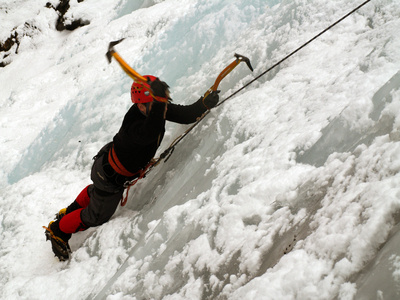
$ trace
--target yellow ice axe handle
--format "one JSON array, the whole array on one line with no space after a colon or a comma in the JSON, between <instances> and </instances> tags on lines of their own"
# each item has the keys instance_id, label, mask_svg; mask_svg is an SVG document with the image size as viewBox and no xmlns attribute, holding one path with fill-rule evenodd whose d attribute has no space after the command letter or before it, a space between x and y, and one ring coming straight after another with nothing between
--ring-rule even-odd
<instances>
[{"instance_id":1,"label":"yellow ice axe handle","mask_svg":"<svg viewBox=\"0 0 400 300\"><path fill-rule=\"evenodd\" d=\"M218 76L213 85L206 92L203 97L203 99L204 99L212 92L217 90L219 85L223 78L225 78L240 62L244 61L250 69L252 71L254 70L253 69L250 63L250 60L246 57L235 53L236 60L229 64Z\"/></svg>"},{"instance_id":2,"label":"yellow ice axe handle","mask_svg":"<svg viewBox=\"0 0 400 300\"><path fill-rule=\"evenodd\" d=\"M110 63L113 56L117 61L126 74L132 78L135 82L143 84L144 88L149 91L150 95L156 100L160 102L168 102L168 99L154 95L152 90L144 85L146 82L148 85L148 80L137 72L125 62L122 58L113 48L116 44L120 43L123 39L122 40L111 42L109 46L109 50L106 55Z\"/></svg>"},{"instance_id":3,"label":"yellow ice axe handle","mask_svg":"<svg viewBox=\"0 0 400 300\"><path fill-rule=\"evenodd\" d=\"M115 58L118 63L128 76L130 76L134 81L142 83L147 83L147 79L138 73L125 62L122 58L116 51L112 50L110 50L110 55Z\"/></svg>"}]
</instances>

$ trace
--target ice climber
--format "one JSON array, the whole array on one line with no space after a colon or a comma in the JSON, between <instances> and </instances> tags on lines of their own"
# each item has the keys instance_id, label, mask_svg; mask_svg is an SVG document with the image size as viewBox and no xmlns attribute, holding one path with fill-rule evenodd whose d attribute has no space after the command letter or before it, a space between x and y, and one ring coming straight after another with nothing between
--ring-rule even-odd
<instances>
[{"instance_id":1,"label":"ice climber","mask_svg":"<svg viewBox=\"0 0 400 300\"><path fill-rule=\"evenodd\" d=\"M138 177L141 171L148 165L155 154L164 136L166 120L183 124L191 124L207 110L216 106L219 100L218 92L213 92L204 99L203 97L194 103L186 106L173 104L169 100L169 89L166 83L153 76L143 76L149 80L145 89L142 84L133 82L131 89L131 99L133 104L124 117L121 127L111 142L105 145L94 158L94 162L91 171L91 179L93 183L84 188L73 202L66 208L61 209L56 215L55 220L50 222L45 232L47 238L51 240L53 253L62 261L67 260L71 251L68 242L73 233L92 227L98 226L108 221L114 213L123 196L125 183ZM157 100L150 95L149 88Z\"/></svg>"}]
</instances>

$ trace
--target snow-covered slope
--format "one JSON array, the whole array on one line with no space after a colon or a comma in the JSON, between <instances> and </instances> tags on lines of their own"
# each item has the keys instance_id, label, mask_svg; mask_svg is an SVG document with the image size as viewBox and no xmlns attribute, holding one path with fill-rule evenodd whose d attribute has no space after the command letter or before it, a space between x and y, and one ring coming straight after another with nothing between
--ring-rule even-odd
<instances>
[{"instance_id":1,"label":"snow-covered slope","mask_svg":"<svg viewBox=\"0 0 400 300\"><path fill-rule=\"evenodd\" d=\"M395 299L400 297L400 252L399 248L400 192L400 6L397 0L378 0L372 1L212 112L177 146L171 158L154 169L130 191L128 205L119 208L109 223L74 235L70 242L73 254L70 262L61 263L53 255L42 228L88 184L92 158L105 143L111 140L131 104L129 93L131 81L115 62L108 64L105 55L110 41L127 38L115 48L140 74L154 74L169 83L175 103L188 104L198 99L212 84L219 72L239 53L250 58L255 72L241 65L220 84L222 100L357 6L362 1L274 0L151 1L103 0L69 1L70 7L63 17L66 24L80 19L83 26L71 31L56 31L57 0L0 2L0 42L18 36L18 42L0 56L5 67L0 68L0 221L0 299ZM188 127L170 123L160 152Z\"/></svg>"}]
</instances>

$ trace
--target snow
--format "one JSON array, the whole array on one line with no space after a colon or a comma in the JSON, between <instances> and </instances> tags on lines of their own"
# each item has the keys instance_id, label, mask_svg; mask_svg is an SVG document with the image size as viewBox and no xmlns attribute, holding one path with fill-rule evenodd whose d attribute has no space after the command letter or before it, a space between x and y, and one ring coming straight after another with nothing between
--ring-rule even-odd
<instances>
[{"instance_id":1,"label":"snow","mask_svg":"<svg viewBox=\"0 0 400 300\"><path fill-rule=\"evenodd\" d=\"M170 159L155 168L130 191L127 205L119 208L111 220L102 226L74 234L70 242L73 253L70 262L59 262L54 256L42 228L88 184L92 158L103 145L112 139L130 105L129 93L131 80L114 61L109 65L105 57L109 42L125 38L115 49L140 74L155 74L171 86L172 97L176 103L189 104L198 99L213 83L218 73L233 60L234 52L251 58L254 73L242 63L220 83L222 100L357 6L361 1L215 0L211 1L145 0L141 1L113 0L71 0L66 20L81 19L91 22L73 31L56 31L57 12L46 6L46 0L0 2L0 41L4 42L13 32L17 32L21 43L0 56L8 65L0 69L0 221L0 299L395 299L400 298L400 252L399 247L400 181L400 6L397 0L374 0L210 113L176 148ZM160 153L188 127L169 123Z\"/></svg>"}]
</instances>

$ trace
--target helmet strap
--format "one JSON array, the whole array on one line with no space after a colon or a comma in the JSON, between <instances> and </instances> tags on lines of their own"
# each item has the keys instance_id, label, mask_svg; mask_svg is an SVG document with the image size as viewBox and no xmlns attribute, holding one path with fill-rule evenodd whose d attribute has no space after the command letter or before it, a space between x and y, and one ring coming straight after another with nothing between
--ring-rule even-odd
<instances>
[{"instance_id":1,"label":"helmet strap","mask_svg":"<svg viewBox=\"0 0 400 300\"><path fill-rule=\"evenodd\" d=\"M143 115L147 117L149 115L151 102L147 102L149 103L139 103L135 104L137 105L139 110ZM144 105L145 109L143 110L139 107L143 107Z\"/></svg>"},{"instance_id":2,"label":"helmet strap","mask_svg":"<svg viewBox=\"0 0 400 300\"><path fill-rule=\"evenodd\" d=\"M146 110L146 116L148 116L150 112L151 107L151 103L153 102L147 102L146 104L145 102Z\"/></svg>"}]
</instances>

